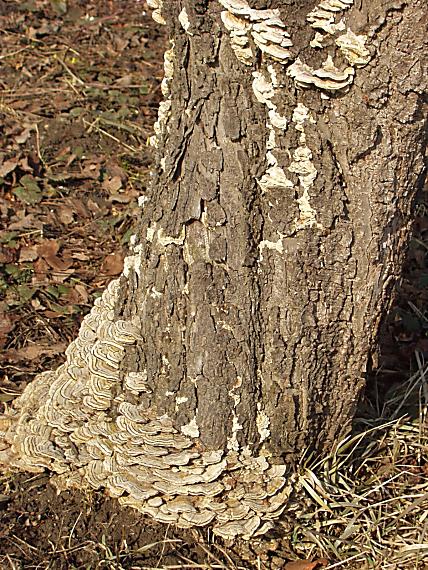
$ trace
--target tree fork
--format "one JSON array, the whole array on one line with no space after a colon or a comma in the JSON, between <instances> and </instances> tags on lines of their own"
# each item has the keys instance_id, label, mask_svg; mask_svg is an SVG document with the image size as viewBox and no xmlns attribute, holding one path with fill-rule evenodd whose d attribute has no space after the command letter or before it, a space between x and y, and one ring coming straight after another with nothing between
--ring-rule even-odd
<instances>
[{"instance_id":1,"label":"tree fork","mask_svg":"<svg viewBox=\"0 0 428 570\"><path fill-rule=\"evenodd\" d=\"M364 381L367 362L376 345L379 322L388 307L392 287L399 275L410 226L412 202L423 173L425 75L422 62L426 39L423 0L374 0L369 4L351 0L289 2L233 0L203 1L149 0L156 21L167 24L171 45L165 55L164 99L156 126L157 163L148 195L141 197L142 218L121 278L112 282L83 322L78 338L68 347L66 364L38 376L0 419L0 464L36 472L49 469L58 488L86 485L101 489L160 521L187 527L212 523L216 533L228 538L265 532L286 507L294 482L290 466L309 450L324 453L348 431Z\"/></svg>"}]
</instances>

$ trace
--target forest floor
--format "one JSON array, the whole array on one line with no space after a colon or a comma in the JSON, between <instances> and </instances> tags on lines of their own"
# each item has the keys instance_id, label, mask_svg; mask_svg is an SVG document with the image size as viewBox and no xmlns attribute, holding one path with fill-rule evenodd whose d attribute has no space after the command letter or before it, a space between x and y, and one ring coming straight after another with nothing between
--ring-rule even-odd
<instances>
[{"instance_id":1,"label":"forest floor","mask_svg":"<svg viewBox=\"0 0 428 570\"><path fill-rule=\"evenodd\" d=\"M0 408L9 404L38 373L61 364L66 346L75 337L81 320L108 282L121 272L129 238L134 233L139 214L137 198L146 191L152 157L147 141L152 134L160 95L165 37L150 17L145 3L135 0L0 0ZM208 530L185 531L157 524L100 493L56 492L46 475L0 473L0 569L81 569L194 568L316 570L320 568L365 568L412 569L428 567L428 456L423 396L428 348L426 311L428 298L428 216L424 193L415 208L416 229L398 299L383 329L380 370L373 375L354 435L322 463L303 465L301 507L285 518L276 531L261 539L229 545L213 537Z\"/></svg>"}]
</instances>

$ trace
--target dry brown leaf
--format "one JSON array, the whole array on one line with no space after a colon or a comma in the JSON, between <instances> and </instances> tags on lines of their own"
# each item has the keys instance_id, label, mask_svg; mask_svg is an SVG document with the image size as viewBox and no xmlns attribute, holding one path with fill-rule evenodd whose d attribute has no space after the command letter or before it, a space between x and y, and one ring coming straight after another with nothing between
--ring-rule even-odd
<instances>
[{"instance_id":1,"label":"dry brown leaf","mask_svg":"<svg viewBox=\"0 0 428 570\"><path fill-rule=\"evenodd\" d=\"M16 254L15 250L11 249L10 247L6 247L0 246L0 264L4 264L13 263L16 259Z\"/></svg>"},{"instance_id":2,"label":"dry brown leaf","mask_svg":"<svg viewBox=\"0 0 428 570\"><path fill-rule=\"evenodd\" d=\"M40 257L45 258L47 257L45 256L52 256L56 255L59 250L60 246L60 244L56 241L58 240L42 240L38 245L38 252Z\"/></svg>"},{"instance_id":3,"label":"dry brown leaf","mask_svg":"<svg viewBox=\"0 0 428 570\"><path fill-rule=\"evenodd\" d=\"M103 189L104 189L109 192L114 194L115 193L122 187L122 181L120 177L121 176L112 176L114 177L104 180L104 181L102 185Z\"/></svg>"},{"instance_id":4,"label":"dry brown leaf","mask_svg":"<svg viewBox=\"0 0 428 570\"><path fill-rule=\"evenodd\" d=\"M325 567L329 562L325 559L318 559L314 561L306 560L300 560L289 562L284 566L284 570L315 570L322 567Z\"/></svg>"},{"instance_id":5,"label":"dry brown leaf","mask_svg":"<svg viewBox=\"0 0 428 570\"><path fill-rule=\"evenodd\" d=\"M45 260L39 258L33 265L33 269L36 275L36 281L40 281L40 279L46 277L46 274L49 269L49 267Z\"/></svg>"},{"instance_id":6,"label":"dry brown leaf","mask_svg":"<svg viewBox=\"0 0 428 570\"><path fill-rule=\"evenodd\" d=\"M4 359L17 361L28 360L32 360L44 355L48 356L52 356L63 352L66 348L66 344L61 342L47 345L37 344L31 344L27 346L20 349L11 349L4 352Z\"/></svg>"},{"instance_id":7,"label":"dry brown leaf","mask_svg":"<svg viewBox=\"0 0 428 570\"><path fill-rule=\"evenodd\" d=\"M32 125L31 127L27 128L22 131L20 135L18 135L15 137L15 141L19 144L24 144L28 139L33 129Z\"/></svg>"},{"instance_id":8,"label":"dry brown leaf","mask_svg":"<svg viewBox=\"0 0 428 570\"><path fill-rule=\"evenodd\" d=\"M42 257L53 270L60 272L64 272L68 270L71 266L73 264L73 260L70 258L61 258L56 255L59 251L60 245L56 240L43 240L37 247L38 252L40 257Z\"/></svg>"},{"instance_id":9,"label":"dry brown leaf","mask_svg":"<svg viewBox=\"0 0 428 570\"><path fill-rule=\"evenodd\" d=\"M85 166L81 173L84 177L96 180L98 180L100 176L101 168L99 164L95 164L93 163Z\"/></svg>"},{"instance_id":10,"label":"dry brown leaf","mask_svg":"<svg viewBox=\"0 0 428 570\"><path fill-rule=\"evenodd\" d=\"M72 266L73 262L70 258L65 258L61 259L57 256L44 256L44 258L50 267L56 271L60 272L64 272L66 271Z\"/></svg>"},{"instance_id":11,"label":"dry brown leaf","mask_svg":"<svg viewBox=\"0 0 428 570\"><path fill-rule=\"evenodd\" d=\"M24 171L29 173L33 173L34 171L34 157L32 161L33 165L30 165L29 162L29 158L28 156L24 156L19 162L20 169Z\"/></svg>"},{"instance_id":12,"label":"dry brown leaf","mask_svg":"<svg viewBox=\"0 0 428 570\"><path fill-rule=\"evenodd\" d=\"M21 247L19 257L19 262L34 261L39 257L38 248L37 244L32 246L25 246Z\"/></svg>"},{"instance_id":13,"label":"dry brown leaf","mask_svg":"<svg viewBox=\"0 0 428 570\"><path fill-rule=\"evenodd\" d=\"M2 348L6 344L7 338L8 333L12 331L15 325L13 321L10 316L6 312L7 306L3 302L0 306L0 347Z\"/></svg>"},{"instance_id":14,"label":"dry brown leaf","mask_svg":"<svg viewBox=\"0 0 428 570\"><path fill-rule=\"evenodd\" d=\"M135 82L134 76L131 74L127 74L115 80L114 83L116 85L126 87L130 85ZM122 39L123 44L119 44L117 40L115 41L117 47L118 47L119 51L122 51L126 46L128 42L127 40L123 41Z\"/></svg>"},{"instance_id":15,"label":"dry brown leaf","mask_svg":"<svg viewBox=\"0 0 428 570\"><path fill-rule=\"evenodd\" d=\"M68 269L60 270L60 271L52 273L52 281L55 283L62 283L68 279L71 275L75 273L75 269L74 268L70 268Z\"/></svg>"},{"instance_id":16,"label":"dry brown leaf","mask_svg":"<svg viewBox=\"0 0 428 570\"><path fill-rule=\"evenodd\" d=\"M118 176L121 180L124 183L127 179L127 173L117 162L114 158L107 161L105 166L106 170L106 172L110 178Z\"/></svg>"},{"instance_id":17,"label":"dry brown leaf","mask_svg":"<svg viewBox=\"0 0 428 570\"><path fill-rule=\"evenodd\" d=\"M114 253L107 256L104 260L102 264L101 271L104 275L108 275L110 276L117 275L121 273L123 269L123 261L124 259L122 254L118 253Z\"/></svg>"},{"instance_id":18,"label":"dry brown leaf","mask_svg":"<svg viewBox=\"0 0 428 570\"><path fill-rule=\"evenodd\" d=\"M79 217L87 218L90 217L90 214L86 207L82 201L76 198L71 198L70 201L72 206L75 210Z\"/></svg>"},{"instance_id":19,"label":"dry brown leaf","mask_svg":"<svg viewBox=\"0 0 428 570\"><path fill-rule=\"evenodd\" d=\"M86 261L92 258L88 255L84 253L80 252L76 252L71 254L71 257L80 261Z\"/></svg>"},{"instance_id":20,"label":"dry brown leaf","mask_svg":"<svg viewBox=\"0 0 428 570\"><path fill-rule=\"evenodd\" d=\"M74 220L74 213L72 209L66 206L61 206L57 211L57 215L59 220L65 225L67 225L73 222Z\"/></svg>"},{"instance_id":21,"label":"dry brown leaf","mask_svg":"<svg viewBox=\"0 0 428 570\"><path fill-rule=\"evenodd\" d=\"M0 177L4 177L15 169L18 164L18 161L16 160L11 159L6 161L2 164L0 166Z\"/></svg>"},{"instance_id":22,"label":"dry brown leaf","mask_svg":"<svg viewBox=\"0 0 428 570\"><path fill-rule=\"evenodd\" d=\"M42 229L43 223L35 218L33 214L25 215L25 211L24 209L19 212L17 212L17 216L18 220L9 224L7 229L12 230L30 229L37 228Z\"/></svg>"},{"instance_id":23,"label":"dry brown leaf","mask_svg":"<svg viewBox=\"0 0 428 570\"><path fill-rule=\"evenodd\" d=\"M89 297L86 288L83 284L76 284L75 286L75 290L79 295L84 303L88 303Z\"/></svg>"}]
</instances>

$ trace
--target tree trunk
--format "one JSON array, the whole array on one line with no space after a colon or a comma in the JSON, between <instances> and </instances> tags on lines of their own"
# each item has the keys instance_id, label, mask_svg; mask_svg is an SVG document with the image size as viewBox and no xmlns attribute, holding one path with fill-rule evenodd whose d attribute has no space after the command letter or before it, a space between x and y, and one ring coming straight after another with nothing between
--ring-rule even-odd
<instances>
[{"instance_id":1,"label":"tree trunk","mask_svg":"<svg viewBox=\"0 0 428 570\"><path fill-rule=\"evenodd\" d=\"M39 375L2 419L4 441L0 462L28 470L49 469L59 474L56 484L105 487L110 494L159 520L185 526L213 522L215 531L226 537L265 531L286 505L291 479L285 468L309 450L324 452L349 430L379 326L399 274L410 223L412 202L423 172L424 121L423 100L426 84L423 68L425 2L421 0L324 0L318 7L313 0L198 0L150 0L156 21L167 24L172 44L165 56L164 100L156 127L157 163L149 194L140 199L143 219L121 278L110 285L83 324L78 339L67 349L67 362L56 371Z\"/></svg>"}]
</instances>

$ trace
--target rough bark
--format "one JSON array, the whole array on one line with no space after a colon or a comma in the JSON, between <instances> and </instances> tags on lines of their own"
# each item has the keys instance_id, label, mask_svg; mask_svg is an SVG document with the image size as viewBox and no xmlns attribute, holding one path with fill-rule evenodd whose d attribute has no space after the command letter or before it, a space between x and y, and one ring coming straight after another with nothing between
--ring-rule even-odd
<instances>
[{"instance_id":1,"label":"rough bark","mask_svg":"<svg viewBox=\"0 0 428 570\"><path fill-rule=\"evenodd\" d=\"M114 282L85 321L78 340L68 349L68 362L57 371L44 374L28 387L3 420L5 439L0 461L26 469L49 469L60 474L58 485L90 483L159 519L185 526L213 522L218 533L228 537L265 530L285 506L289 494L285 468L309 449L323 453L348 430L364 380L367 362L376 345L377 331L399 273L410 225L412 202L423 173L424 123L426 11L423 0L359 0L293 1L200 0L151 0L156 19L167 24L172 42L165 58L164 96L157 127L158 158L149 195L141 198L141 227L120 280Z\"/></svg>"}]
</instances>

